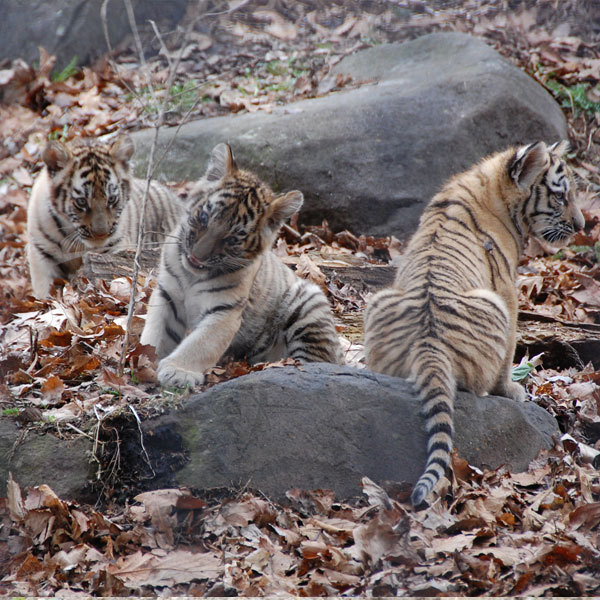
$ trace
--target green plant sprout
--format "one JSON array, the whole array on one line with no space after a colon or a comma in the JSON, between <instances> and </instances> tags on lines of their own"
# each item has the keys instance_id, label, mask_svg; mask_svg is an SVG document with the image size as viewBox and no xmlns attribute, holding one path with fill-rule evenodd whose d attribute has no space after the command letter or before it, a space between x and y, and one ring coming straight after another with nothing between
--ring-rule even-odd
<instances>
[{"instance_id":1,"label":"green plant sprout","mask_svg":"<svg viewBox=\"0 0 600 600\"><path fill-rule=\"evenodd\" d=\"M576 116L581 111L593 114L600 111L600 102L594 102L588 97L588 93L592 88L590 84L586 83L579 83L572 86L566 86L553 79L549 79L546 83L546 86L560 103L563 108L574 108ZM600 86L597 85L593 90L600 93Z\"/></svg>"},{"instance_id":2,"label":"green plant sprout","mask_svg":"<svg viewBox=\"0 0 600 600\"><path fill-rule=\"evenodd\" d=\"M62 142L66 142L67 140L68 128L68 124L64 124L62 129L60 132L57 130L51 131L48 135L48 139L51 140L59 140Z\"/></svg>"},{"instance_id":3,"label":"green plant sprout","mask_svg":"<svg viewBox=\"0 0 600 600\"><path fill-rule=\"evenodd\" d=\"M15 416L19 414L20 413L20 409L16 407L12 407L14 408L7 408L2 410L2 416Z\"/></svg>"},{"instance_id":4,"label":"green plant sprout","mask_svg":"<svg viewBox=\"0 0 600 600\"><path fill-rule=\"evenodd\" d=\"M60 72L54 73L51 76L52 82L57 83L63 82L71 77L77 73L79 69L76 67L77 61L77 56L75 55L71 60Z\"/></svg>"},{"instance_id":5,"label":"green plant sprout","mask_svg":"<svg viewBox=\"0 0 600 600\"><path fill-rule=\"evenodd\" d=\"M595 242L594 246L586 245L573 245L569 246L569 249L577 254L593 253L595 262L600 263L600 242Z\"/></svg>"}]
</instances>

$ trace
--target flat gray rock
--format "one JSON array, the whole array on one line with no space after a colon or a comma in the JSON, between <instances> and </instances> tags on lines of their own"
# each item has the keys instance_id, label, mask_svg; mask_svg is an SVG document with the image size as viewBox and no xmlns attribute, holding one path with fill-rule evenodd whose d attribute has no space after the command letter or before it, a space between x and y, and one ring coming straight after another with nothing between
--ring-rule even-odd
<instances>
[{"instance_id":1,"label":"flat gray rock","mask_svg":"<svg viewBox=\"0 0 600 600\"><path fill-rule=\"evenodd\" d=\"M202 488L249 484L274 498L282 498L287 490L295 487L303 489L326 488L334 490L340 499L360 495L359 481L364 474L376 481L390 480L415 482L424 467L426 455L426 437L419 409L410 385L403 380L352 368L326 364L312 364L300 367L273 368L250 374L216 386L190 399L181 410L144 423L146 449L156 456L154 438L179 440L189 462L173 474L174 484ZM555 419L543 409L530 402L523 403L491 396L481 398L460 392L456 409L456 446L460 455L475 466L495 468L506 463L515 471L525 470L541 449L551 447L560 434Z\"/></svg>"},{"instance_id":2,"label":"flat gray rock","mask_svg":"<svg viewBox=\"0 0 600 600\"><path fill-rule=\"evenodd\" d=\"M477 38L457 33L434 33L406 43L383 45L362 51L339 62L331 76L344 73L367 85L279 107L269 114L263 112L205 119L161 132L160 150L175 139L158 171L167 180L195 179L203 174L210 151L218 142L230 142L240 165L255 171L279 192L299 188L304 194L303 223L328 220L335 230L349 227L353 232L407 237L415 228L423 206L448 177L467 168L487 154L517 144L541 140L553 142L567 137L566 121L559 106L538 83ZM133 134L138 150L135 157L137 174L143 176L154 133L151 129Z\"/></svg>"},{"instance_id":3,"label":"flat gray rock","mask_svg":"<svg viewBox=\"0 0 600 600\"><path fill-rule=\"evenodd\" d=\"M359 481L365 475L376 481L416 481L425 463L426 438L419 404L406 381L348 367L325 364L313 364L296 367L272 368L223 383L189 399L180 410L143 422L144 452L140 450L138 429L129 441L124 441L120 458L122 476L128 485L141 485L146 489L186 485L198 489L249 485L281 500L289 489L332 488L340 499L360 495ZM550 448L560 435L555 419L538 405L490 396L483 398L460 392L456 408L456 446L460 455L475 466L495 468L506 463L515 471L523 471L542 448ZM90 500L92 474L91 443L86 437L69 440L18 428L12 420L1 419L0 430L0 495L5 495L9 471L22 488L46 483L63 499ZM152 460L152 475L146 471L145 455Z\"/></svg>"}]
</instances>

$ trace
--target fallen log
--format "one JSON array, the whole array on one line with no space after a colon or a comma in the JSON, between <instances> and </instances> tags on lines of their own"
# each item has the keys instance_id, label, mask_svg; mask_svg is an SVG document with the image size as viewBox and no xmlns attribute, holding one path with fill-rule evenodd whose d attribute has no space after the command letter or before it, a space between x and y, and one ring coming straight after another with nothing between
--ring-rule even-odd
<instances>
[{"instance_id":1,"label":"fallen log","mask_svg":"<svg viewBox=\"0 0 600 600\"><path fill-rule=\"evenodd\" d=\"M544 352L544 367L549 368L565 368L574 367L581 369L590 361L596 369L600 369L600 324L568 322L530 311L519 311L516 360L527 354L531 356ZM359 291L376 291L390 285L394 280L395 268L389 265L363 264L343 265L343 261L331 260L318 265L326 276L348 285ZM89 253L85 256L82 274L91 281L103 279L108 281L120 276L132 277L133 271L134 251L124 251L117 254L105 254ZM140 274L143 279L151 273L157 274L160 255L158 251L150 250L140 253ZM357 330L362 327L362 315L355 315L350 318ZM356 331L356 337L360 339L360 331Z\"/></svg>"}]
</instances>

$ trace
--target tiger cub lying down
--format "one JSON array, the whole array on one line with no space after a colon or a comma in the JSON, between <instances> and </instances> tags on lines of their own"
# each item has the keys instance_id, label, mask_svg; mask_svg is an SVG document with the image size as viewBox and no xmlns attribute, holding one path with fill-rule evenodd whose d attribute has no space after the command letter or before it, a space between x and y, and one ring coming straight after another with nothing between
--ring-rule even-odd
<instances>
[{"instance_id":1,"label":"tiger cub lying down","mask_svg":"<svg viewBox=\"0 0 600 600\"><path fill-rule=\"evenodd\" d=\"M82 264L82 257L86 251L112 252L136 246L141 217L142 203L145 181L132 177L129 162L134 150L133 142L129 136L123 136L109 143L96 140L89 142L82 140L64 144L58 141L50 141L41 154L45 165L34 183L29 204L27 229L28 237L27 253L33 292L39 298L48 296L54 279L59 278L69 279ZM144 244L163 244L168 233L174 226L183 210L183 205L175 195L159 183L152 182L148 194L144 224L145 231Z\"/></svg>"},{"instance_id":2,"label":"tiger cub lying down","mask_svg":"<svg viewBox=\"0 0 600 600\"><path fill-rule=\"evenodd\" d=\"M163 247L157 286L152 294L141 342L155 347L159 358L158 379L163 386L178 386L200 384L204 381L203 371L215 365L222 357L245 358L252 362L269 361L290 357L305 361L341 362L341 351L328 301L318 286L298 277L270 250L282 223L300 209L304 197L297 190L278 197L252 173L238 169L228 145L220 144L213 149L206 173L192 191L187 211L174 232L178 242Z\"/></svg>"},{"instance_id":3,"label":"tiger cub lying down","mask_svg":"<svg viewBox=\"0 0 600 600\"><path fill-rule=\"evenodd\" d=\"M413 506L421 504L444 474L449 464L453 438L453 408L457 387L480 395L491 393L521 400L526 398L525 390L510 378L515 345L518 301L514 283L520 255L527 237L531 235L548 245L564 245L584 224L584 218L575 201L574 189L567 165L562 158L569 144L563 142L549 146L539 143L509 149L488 158L468 171L452 178L426 207L417 230L408 245L393 286L374 295L365 314L366 354L368 366L375 371L412 380L422 402L428 437L428 457L425 468L412 493Z\"/></svg>"}]
</instances>

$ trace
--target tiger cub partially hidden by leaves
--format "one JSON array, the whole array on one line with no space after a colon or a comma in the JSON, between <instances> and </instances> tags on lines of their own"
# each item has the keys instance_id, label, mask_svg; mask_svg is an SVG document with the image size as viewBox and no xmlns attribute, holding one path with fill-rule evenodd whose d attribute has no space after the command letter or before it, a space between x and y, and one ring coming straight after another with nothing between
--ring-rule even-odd
<instances>
[{"instance_id":1,"label":"tiger cub partially hidden by leaves","mask_svg":"<svg viewBox=\"0 0 600 600\"><path fill-rule=\"evenodd\" d=\"M69 279L81 265L85 251L114 252L122 249L135 248L141 219L141 208L145 181L132 177L129 161L134 151L134 144L129 136L122 136L111 142L79 140L66 144L56 141L50 141L41 154L45 165L33 185L28 211L28 259L33 292L36 297L48 297L54 278ZM145 233L144 244L162 244L184 210L181 201L165 187L153 181L148 192L144 225Z\"/></svg>"},{"instance_id":2,"label":"tiger cub partially hidden by leaves","mask_svg":"<svg viewBox=\"0 0 600 600\"><path fill-rule=\"evenodd\" d=\"M251 362L270 361L290 357L305 361L341 362L341 351L328 301L318 286L298 277L270 250L282 223L300 209L304 198L298 190L277 196L252 173L238 169L228 145L220 144L213 149L206 173L191 192L188 211L174 232L179 242L163 247L157 286L152 295L141 342L155 347L159 358L158 379L163 386L178 386L200 384L204 381L203 371L216 365L221 357L246 358Z\"/></svg>"},{"instance_id":3,"label":"tiger cub partially hidden by leaves","mask_svg":"<svg viewBox=\"0 0 600 600\"><path fill-rule=\"evenodd\" d=\"M525 401L525 390L510 377L515 345L518 300L514 282L519 258L529 234L547 245L564 245L584 224L582 213L576 205L573 184L567 167L561 158L568 148L567 141L548 146L540 142L492 155L468 171L452 178L431 201L422 215L418 229L408 244L392 288L381 291L371 299L365 315L366 352L368 366L375 371L412 380L421 399L428 435L428 455L425 470L413 490L411 499L414 506L421 505L449 466L453 437L453 408L457 387L481 395L491 393Z\"/></svg>"}]
</instances>

